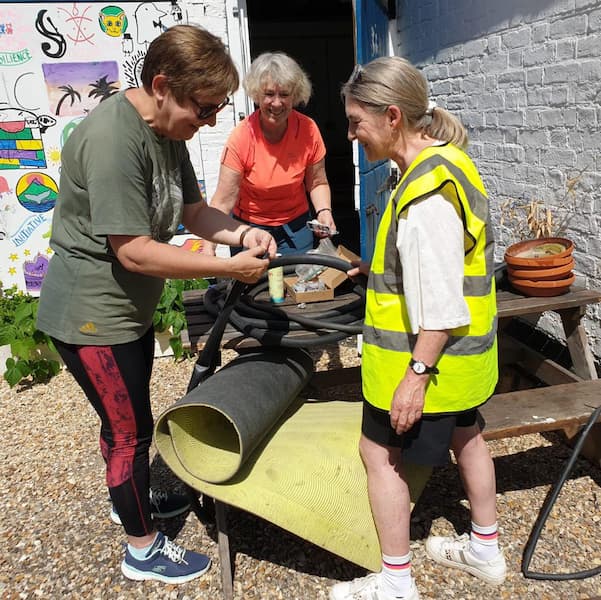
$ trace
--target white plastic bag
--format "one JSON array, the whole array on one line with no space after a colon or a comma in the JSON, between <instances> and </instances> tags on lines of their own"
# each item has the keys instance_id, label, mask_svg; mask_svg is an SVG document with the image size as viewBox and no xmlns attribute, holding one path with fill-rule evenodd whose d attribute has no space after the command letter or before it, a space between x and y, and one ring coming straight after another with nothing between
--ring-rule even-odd
<instances>
[{"instance_id":1,"label":"white plastic bag","mask_svg":"<svg viewBox=\"0 0 601 600\"><path fill-rule=\"evenodd\" d=\"M325 270L327 267L322 265L304 264L300 264L294 269L300 283L312 280ZM308 254L317 254L338 257L337 250L330 238L321 238L318 247L308 252Z\"/></svg>"}]
</instances>

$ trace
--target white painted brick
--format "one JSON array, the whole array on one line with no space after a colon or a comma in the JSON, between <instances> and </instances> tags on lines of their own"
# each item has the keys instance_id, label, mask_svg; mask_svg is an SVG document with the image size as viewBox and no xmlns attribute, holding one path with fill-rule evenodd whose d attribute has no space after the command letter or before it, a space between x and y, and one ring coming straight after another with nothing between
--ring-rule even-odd
<instances>
[{"instance_id":1,"label":"white painted brick","mask_svg":"<svg viewBox=\"0 0 601 600\"><path fill-rule=\"evenodd\" d=\"M548 148L541 151L541 161L548 166L555 166L564 169L567 167L573 167L576 163L576 152L570 149L558 148Z\"/></svg>"},{"instance_id":2,"label":"white painted brick","mask_svg":"<svg viewBox=\"0 0 601 600\"><path fill-rule=\"evenodd\" d=\"M479 39L465 43L463 49L463 55L466 57L482 56L485 52L487 47L487 43L485 39Z\"/></svg>"},{"instance_id":3,"label":"white painted brick","mask_svg":"<svg viewBox=\"0 0 601 600\"><path fill-rule=\"evenodd\" d=\"M500 112L499 111L498 120L499 125L504 126L522 126L524 123L524 111L520 110L505 110Z\"/></svg>"},{"instance_id":4,"label":"white painted brick","mask_svg":"<svg viewBox=\"0 0 601 600\"><path fill-rule=\"evenodd\" d=\"M551 86L551 93L549 103L552 106L564 106L569 102L570 88L564 84L559 86Z\"/></svg>"},{"instance_id":5,"label":"white painted brick","mask_svg":"<svg viewBox=\"0 0 601 600\"><path fill-rule=\"evenodd\" d=\"M578 62L579 76L579 82L585 82L590 81L598 84L601 79L601 60L597 58L593 60L582 60Z\"/></svg>"},{"instance_id":6,"label":"white painted brick","mask_svg":"<svg viewBox=\"0 0 601 600\"><path fill-rule=\"evenodd\" d=\"M551 145L559 147L566 147L568 138L567 132L563 129L556 128L551 131L550 138ZM578 150L580 148L576 147L574 149Z\"/></svg>"},{"instance_id":7,"label":"white painted brick","mask_svg":"<svg viewBox=\"0 0 601 600\"><path fill-rule=\"evenodd\" d=\"M587 28L586 15L576 15L576 16L559 19L550 24L549 29L549 37L554 39L581 35L585 35Z\"/></svg>"},{"instance_id":8,"label":"white painted brick","mask_svg":"<svg viewBox=\"0 0 601 600\"><path fill-rule=\"evenodd\" d=\"M576 58L576 39L569 39L567 40L558 40L556 46L556 59L559 61L567 61L572 60Z\"/></svg>"},{"instance_id":9,"label":"white painted brick","mask_svg":"<svg viewBox=\"0 0 601 600\"><path fill-rule=\"evenodd\" d=\"M591 10L588 14L588 23L587 33L601 31L601 9L597 9L595 10Z\"/></svg>"},{"instance_id":10,"label":"white painted brick","mask_svg":"<svg viewBox=\"0 0 601 600\"><path fill-rule=\"evenodd\" d=\"M543 67L536 67L534 68L530 68L526 70L526 82L527 90L533 85L542 85L543 79Z\"/></svg>"},{"instance_id":11,"label":"white painted brick","mask_svg":"<svg viewBox=\"0 0 601 600\"><path fill-rule=\"evenodd\" d=\"M577 47L576 56L580 59L594 57L599 57L601 44L601 34L594 34L577 40Z\"/></svg>"},{"instance_id":12,"label":"white painted brick","mask_svg":"<svg viewBox=\"0 0 601 600\"><path fill-rule=\"evenodd\" d=\"M547 43L543 45L525 49L523 56L523 63L525 67L532 67L532 66L549 64L554 59L556 44L554 43Z\"/></svg>"},{"instance_id":13,"label":"white painted brick","mask_svg":"<svg viewBox=\"0 0 601 600\"><path fill-rule=\"evenodd\" d=\"M561 109L556 108L554 109L541 110L539 114L541 119L540 123L542 127L556 127L564 125L563 118L563 114Z\"/></svg>"},{"instance_id":14,"label":"white painted brick","mask_svg":"<svg viewBox=\"0 0 601 600\"><path fill-rule=\"evenodd\" d=\"M510 49L527 47L530 43L531 32L530 28L524 27L523 28L506 33L501 35L502 43L506 48Z\"/></svg>"},{"instance_id":15,"label":"white painted brick","mask_svg":"<svg viewBox=\"0 0 601 600\"><path fill-rule=\"evenodd\" d=\"M523 65L523 49L519 49L508 52L508 67L511 69L520 69Z\"/></svg>"},{"instance_id":16,"label":"white painted brick","mask_svg":"<svg viewBox=\"0 0 601 600\"><path fill-rule=\"evenodd\" d=\"M533 25L531 29L531 39L533 43L537 43L545 41L548 38L549 24L545 22L546 23L538 23Z\"/></svg>"},{"instance_id":17,"label":"white painted brick","mask_svg":"<svg viewBox=\"0 0 601 600\"><path fill-rule=\"evenodd\" d=\"M522 89L516 89L514 90L507 90L505 93L505 108L510 109L522 108L526 106L526 91Z\"/></svg>"},{"instance_id":18,"label":"white painted brick","mask_svg":"<svg viewBox=\"0 0 601 600\"><path fill-rule=\"evenodd\" d=\"M550 140L550 135L548 131L537 129L522 129L518 135L518 142L526 148L539 148L547 146Z\"/></svg>"},{"instance_id":19,"label":"white painted brick","mask_svg":"<svg viewBox=\"0 0 601 600\"><path fill-rule=\"evenodd\" d=\"M523 85L525 79L525 75L523 70L512 70L501 73L497 76L497 82L500 87L507 86L512 87L516 85Z\"/></svg>"},{"instance_id":20,"label":"white painted brick","mask_svg":"<svg viewBox=\"0 0 601 600\"><path fill-rule=\"evenodd\" d=\"M567 83L568 82L577 80L578 72L578 65L574 62L567 64L556 64L544 67L544 75L543 75L545 84Z\"/></svg>"},{"instance_id":21,"label":"white painted brick","mask_svg":"<svg viewBox=\"0 0 601 600\"><path fill-rule=\"evenodd\" d=\"M486 93L479 96L480 102L480 106L483 110L498 109L503 109L505 106L505 99L503 94L495 93L497 94Z\"/></svg>"}]
</instances>

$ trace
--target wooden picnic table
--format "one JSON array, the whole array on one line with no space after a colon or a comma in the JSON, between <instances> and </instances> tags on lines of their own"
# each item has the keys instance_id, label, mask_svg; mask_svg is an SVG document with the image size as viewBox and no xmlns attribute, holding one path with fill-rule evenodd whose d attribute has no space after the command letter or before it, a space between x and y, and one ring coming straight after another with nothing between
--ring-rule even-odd
<instances>
[{"instance_id":1,"label":"wooden picnic table","mask_svg":"<svg viewBox=\"0 0 601 600\"><path fill-rule=\"evenodd\" d=\"M527 297L511 291L500 291L497 296L499 323L499 356L501 366L511 363L517 365L527 374L542 382L544 386L495 394L482 410L487 422L485 438L494 439L550 430L563 430L569 440L575 437L580 426L587 421L591 413L601 402L601 385L582 320L588 306L601 301L601 291L572 287L568 293L552 297ZM569 369L546 357L517 339L505 333L512 319L518 317L538 317L549 311L559 315L572 365ZM596 464L601 464L601 425L597 424L591 432L581 452Z\"/></svg>"},{"instance_id":2,"label":"wooden picnic table","mask_svg":"<svg viewBox=\"0 0 601 600\"><path fill-rule=\"evenodd\" d=\"M534 380L544 385L521 389L504 390L494 395L481 411L486 421L485 439L495 439L551 430L563 430L570 440L601 400L601 383L598 379L595 363L582 322L587 306L601 301L601 291L572 287L568 293L552 297L527 297L510 290L497 291L499 330L499 357L501 366L514 365ZM561 319L572 367L566 368L506 332L514 318L525 317L537 319L547 311L556 313ZM203 289L185 292L186 313L189 329L184 336L184 342L196 349L204 340L212 318L202 311ZM360 382L360 367L334 369L315 373L313 383L315 388ZM300 308L289 299L281 306L292 313L299 312L309 316L349 302L352 297L351 293L340 293L331 301L310 303ZM582 453L594 461L601 462L601 425L597 425L591 433ZM225 347L241 347L259 344L255 340L247 338L229 326L223 337Z\"/></svg>"}]
</instances>

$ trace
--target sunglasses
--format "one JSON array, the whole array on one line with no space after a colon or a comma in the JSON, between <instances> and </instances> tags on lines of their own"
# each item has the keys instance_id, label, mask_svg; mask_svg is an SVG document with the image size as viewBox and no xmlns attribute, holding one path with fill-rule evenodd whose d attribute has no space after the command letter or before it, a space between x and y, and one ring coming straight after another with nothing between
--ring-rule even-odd
<instances>
[{"instance_id":1,"label":"sunglasses","mask_svg":"<svg viewBox=\"0 0 601 600\"><path fill-rule=\"evenodd\" d=\"M191 102L195 105L197 118L200 120L206 120L218 113L230 103L230 98L226 97L224 101L217 105L202 105L197 102L194 98L190 98Z\"/></svg>"}]
</instances>

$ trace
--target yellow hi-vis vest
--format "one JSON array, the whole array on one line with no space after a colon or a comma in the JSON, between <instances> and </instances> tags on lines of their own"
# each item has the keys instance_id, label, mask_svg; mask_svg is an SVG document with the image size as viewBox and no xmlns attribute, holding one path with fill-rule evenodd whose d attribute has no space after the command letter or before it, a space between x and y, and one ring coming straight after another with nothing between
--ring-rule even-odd
<instances>
[{"instance_id":1,"label":"yellow hi-vis vest","mask_svg":"<svg viewBox=\"0 0 601 600\"><path fill-rule=\"evenodd\" d=\"M390 198L378 229L368 282L362 352L362 377L364 398L374 406L386 410L390 409L394 391L405 374L417 337L411 330L404 296L402 270L396 245L398 223L412 204L438 192L452 203L463 224L465 250L463 292L470 314L470 324L450 330L450 336L437 363L439 375L431 375L426 391L424 414L454 413L482 405L492 394L498 378L496 301L494 281L493 232L490 224L487 194L474 164L462 150L450 144L433 146L420 152L403 176Z\"/></svg>"}]
</instances>

